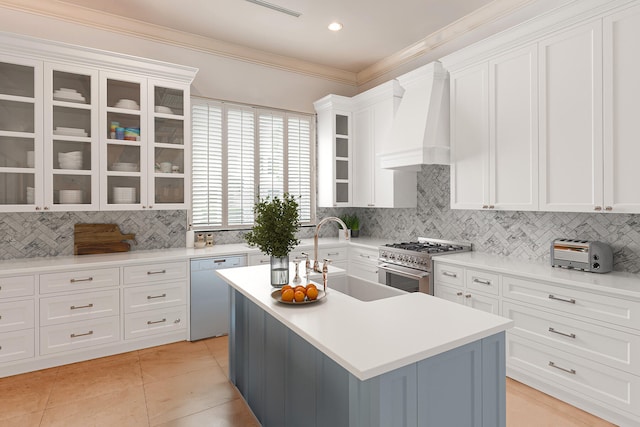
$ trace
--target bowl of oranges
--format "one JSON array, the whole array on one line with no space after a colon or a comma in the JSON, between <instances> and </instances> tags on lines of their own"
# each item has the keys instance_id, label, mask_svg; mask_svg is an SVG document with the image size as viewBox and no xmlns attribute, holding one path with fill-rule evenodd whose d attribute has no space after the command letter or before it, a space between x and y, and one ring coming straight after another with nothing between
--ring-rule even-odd
<instances>
[{"instance_id":1,"label":"bowl of oranges","mask_svg":"<svg viewBox=\"0 0 640 427\"><path fill-rule=\"evenodd\" d=\"M308 285L304 286L300 285L296 286L286 285L279 289L274 290L271 294L272 298L281 303L296 305L300 305L314 303L324 298L326 294L324 291L318 289L316 285L310 282Z\"/></svg>"}]
</instances>

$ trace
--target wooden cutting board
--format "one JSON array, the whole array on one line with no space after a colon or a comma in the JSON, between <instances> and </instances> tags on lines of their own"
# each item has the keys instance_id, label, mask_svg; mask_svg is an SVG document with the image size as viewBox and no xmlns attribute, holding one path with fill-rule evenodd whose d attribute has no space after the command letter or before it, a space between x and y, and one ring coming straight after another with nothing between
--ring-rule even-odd
<instances>
[{"instance_id":1,"label":"wooden cutting board","mask_svg":"<svg viewBox=\"0 0 640 427\"><path fill-rule=\"evenodd\" d=\"M117 224L75 224L74 229L74 255L110 253L119 252L126 252L130 250L130 244L124 240L132 240L136 245L135 234L123 234Z\"/></svg>"}]
</instances>

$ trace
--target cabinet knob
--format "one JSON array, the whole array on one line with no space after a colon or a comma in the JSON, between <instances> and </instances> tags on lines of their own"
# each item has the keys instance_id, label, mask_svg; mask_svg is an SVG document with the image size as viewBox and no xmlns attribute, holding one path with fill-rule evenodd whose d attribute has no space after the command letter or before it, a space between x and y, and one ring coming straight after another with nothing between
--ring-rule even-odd
<instances>
[{"instance_id":1,"label":"cabinet knob","mask_svg":"<svg viewBox=\"0 0 640 427\"><path fill-rule=\"evenodd\" d=\"M613 210L612 206L606 206L605 209L607 211L611 211Z\"/></svg>"},{"instance_id":2,"label":"cabinet knob","mask_svg":"<svg viewBox=\"0 0 640 427\"><path fill-rule=\"evenodd\" d=\"M463 294L463 292L457 292L456 295L458 296L462 296Z\"/></svg>"},{"instance_id":3,"label":"cabinet knob","mask_svg":"<svg viewBox=\"0 0 640 427\"><path fill-rule=\"evenodd\" d=\"M489 209L493 209L496 207L493 205L489 205Z\"/></svg>"},{"instance_id":4,"label":"cabinet knob","mask_svg":"<svg viewBox=\"0 0 640 427\"><path fill-rule=\"evenodd\" d=\"M146 206L144 205L141 207L144 209L146 209Z\"/></svg>"},{"instance_id":5,"label":"cabinet knob","mask_svg":"<svg viewBox=\"0 0 640 427\"><path fill-rule=\"evenodd\" d=\"M35 209L37 211L41 210L40 209L40 207L36 206Z\"/></svg>"},{"instance_id":6,"label":"cabinet knob","mask_svg":"<svg viewBox=\"0 0 640 427\"><path fill-rule=\"evenodd\" d=\"M153 205L149 205L148 208L151 209L153 208Z\"/></svg>"},{"instance_id":7,"label":"cabinet knob","mask_svg":"<svg viewBox=\"0 0 640 427\"><path fill-rule=\"evenodd\" d=\"M373 207L376 205L372 203L371 203L367 205L369 206L367 207Z\"/></svg>"},{"instance_id":8,"label":"cabinet knob","mask_svg":"<svg viewBox=\"0 0 640 427\"><path fill-rule=\"evenodd\" d=\"M471 298L471 294L467 294L466 293L465 298Z\"/></svg>"},{"instance_id":9,"label":"cabinet knob","mask_svg":"<svg viewBox=\"0 0 640 427\"><path fill-rule=\"evenodd\" d=\"M601 211L602 209L602 207L600 206L595 206L594 209L596 211Z\"/></svg>"},{"instance_id":10,"label":"cabinet knob","mask_svg":"<svg viewBox=\"0 0 640 427\"><path fill-rule=\"evenodd\" d=\"M42 209L47 210L49 210L49 208L50 207L46 206Z\"/></svg>"},{"instance_id":11,"label":"cabinet knob","mask_svg":"<svg viewBox=\"0 0 640 427\"><path fill-rule=\"evenodd\" d=\"M489 206L488 205L484 205L483 204L482 209L488 209Z\"/></svg>"}]
</instances>

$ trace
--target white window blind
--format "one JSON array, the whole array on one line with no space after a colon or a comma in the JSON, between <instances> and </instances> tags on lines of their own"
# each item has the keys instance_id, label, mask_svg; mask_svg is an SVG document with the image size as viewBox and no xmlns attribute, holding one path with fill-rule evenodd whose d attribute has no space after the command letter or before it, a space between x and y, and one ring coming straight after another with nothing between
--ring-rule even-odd
<instances>
[{"instance_id":1,"label":"white window blind","mask_svg":"<svg viewBox=\"0 0 640 427\"><path fill-rule=\"evenodd\" d=\"M193 98L192 102L193 150L192 193L192 223L195 229L214 229L247 228L253 225L253 207L256 200L269 196L280 196L287 192L297 197L300 207L300 218L302 223L312 223L315 219L315 190L313 177L314 153L314 117L248 106Z\"/></svg>"}]
</instances>

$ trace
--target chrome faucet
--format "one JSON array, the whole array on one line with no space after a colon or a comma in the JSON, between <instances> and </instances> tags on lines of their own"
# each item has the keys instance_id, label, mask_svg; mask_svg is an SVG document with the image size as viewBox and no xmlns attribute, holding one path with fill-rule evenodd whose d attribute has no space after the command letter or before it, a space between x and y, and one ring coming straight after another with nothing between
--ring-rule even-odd
<instances>
[{"instance_id":1,"label":"chrome faucet","mask_svg":"<svg viewBox=\"0 0 640 427\"><path fill-rule=\"evenodd\" d=\"M315 272L322 273L322 271L319 267L318 254L318 239L319 233L321 226L330 221L334 221L338 223L343 228L346 240L349 240L349 233L348 228L344 222L340 218L336 217L326 217L319 222L316 227L314 235L314 256L313 271Z\"/></svg>"}]
</instances>

